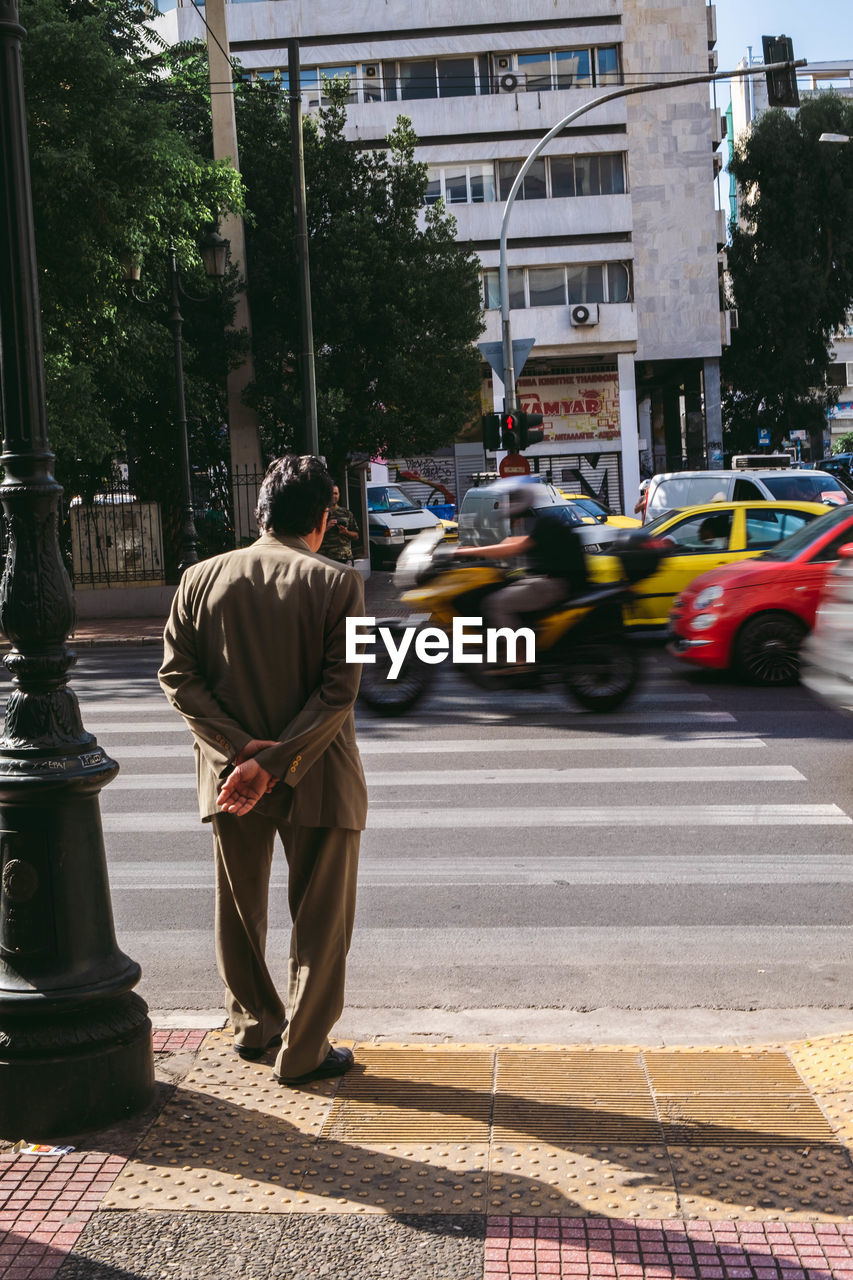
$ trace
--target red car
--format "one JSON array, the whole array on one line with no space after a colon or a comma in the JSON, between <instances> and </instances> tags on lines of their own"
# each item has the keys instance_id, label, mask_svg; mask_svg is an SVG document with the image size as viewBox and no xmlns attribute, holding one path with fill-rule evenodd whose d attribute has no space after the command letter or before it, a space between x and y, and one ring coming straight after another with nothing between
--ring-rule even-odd
<instances>
[{"instance_id":1,"label":"red car","mask_svg":"<svg viewBox=\"0 0 853 1280\"><path fill-rule=\"evenodd\" d=\"M827 575L839 558L839 548L853 541L853 504L847 504L817 518L757 558L722 566L697 577L676 599L670 618L670 653L688 663L714 669L733 668L753 683L776 685L792 683L798 678L800 644L813 625Z\"/></svg>"}]
</instances>

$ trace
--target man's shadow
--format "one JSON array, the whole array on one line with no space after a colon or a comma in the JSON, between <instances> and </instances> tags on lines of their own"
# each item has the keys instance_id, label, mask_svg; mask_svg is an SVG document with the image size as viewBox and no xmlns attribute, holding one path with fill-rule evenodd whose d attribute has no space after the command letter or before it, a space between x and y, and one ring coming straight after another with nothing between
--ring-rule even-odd
<instances>
[{"instance_id":1,"label":"man's shadow","mask_svg":"<svg viewBox=\"0 0 853 1280\"><path fill-rule=\"evenodd\" d=\"M713 1216L735 1216L748 1206L763 1217L853 1214L853 1164L846 1148L833 1137L741 1127L737 1121L694 1123L673 1111L668 1115L649 1114L615 1095L602 1094L594 1107L571 1101L540 1101L502 1090L497 1096L457 1084L439 1084L371 1073L369 1081L358 1064L343 1080L291 1092L294 1107L334 1099L320 1121L307 1125L181 1084L135 1155L136 1163L148 1167L149 1185L170 1170L164 1184L187 1170L199 1169L208 1188L180 1194L199 1209L224 1200L240 1208L241 1183L249 1200L267 1203L270 1212L300 1211L512 1214L521 1210L534 1216L630 1215L633 1202L639 1217L707 1216L700 1205L714 1206ZM380 1137L363 1123L364 1104L384 1107ZM594 1199L582 1189L587 1181L594 1183ZM578 1199L569 1194L574 1182L580 1182ZM608 1185L615 1205L607 1207Z\"/></svg>"}]
</instances>

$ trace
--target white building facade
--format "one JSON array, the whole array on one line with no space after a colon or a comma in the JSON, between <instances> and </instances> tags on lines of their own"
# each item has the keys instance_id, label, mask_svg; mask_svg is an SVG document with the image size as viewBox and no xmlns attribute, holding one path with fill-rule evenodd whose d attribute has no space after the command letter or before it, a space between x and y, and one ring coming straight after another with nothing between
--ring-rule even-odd
<instances>
[{"instance_id":1,"label":"white building facade","mask_svg":"<svg viewBox=\"0 0 853 1280\"><path fill-rule=\"evenodd\" d=\"M533 465L570 489L597 492L616 510L632 510L642 472L715 464L721 456L719 361L723 336L719 254L725 239L725 216L714 208L722 129L719 112L710 109L706 84L614 100L583 115L549 144L526 179L511 215L507 245L513 338L535 340L518 380L521 407L543 414L546 439L527 453ZM538 140L570 112L618 86L706 73L715 66L715 10L701 0L451 0L263 0L226 5L229 50L253 76L287 75L287 40L300 41L303 100L309 110L320 102L322 74L350 76L349 138L360 145L379 147L400 113L410 117L420 142L416 156L430 167L429 200L443 199L482 264L486 328L482 342L500 342L499 233L505 199L515 174ZM465 490L472 472L491 465L478 444L456 446L455 487ZM166 16L173 38L205 38L200 16L189 3ZM503 406L503 387L483 361L483 411Z\"/></svg>"}]
</instances>

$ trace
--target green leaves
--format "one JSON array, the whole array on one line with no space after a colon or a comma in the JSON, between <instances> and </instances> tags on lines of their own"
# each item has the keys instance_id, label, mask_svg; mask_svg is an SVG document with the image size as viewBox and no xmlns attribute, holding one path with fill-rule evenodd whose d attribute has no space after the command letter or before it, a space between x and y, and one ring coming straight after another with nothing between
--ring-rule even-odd
<instances>
[{"instance_id":1,"label":"green leaves","mask_svg":"<svg viewBox=\"0 0 853 1280\"><path fill-rule=\"evenodd\" d=\"M744 227L734 229L728 259L733 304L738 310L739 325L723 358L724 406L729 442L734 450L754 447L757 426L769 426L776 447L792 428L808 429L819 443L834 394L826 385L832 337L843 322L853 299L853 147L820 143L821 132L853 134L853 104L830 92L806 101L796 115L777 109L764 114L737 149L730 167L745 195L743 205Z\"/></svg>"}]
</instances>

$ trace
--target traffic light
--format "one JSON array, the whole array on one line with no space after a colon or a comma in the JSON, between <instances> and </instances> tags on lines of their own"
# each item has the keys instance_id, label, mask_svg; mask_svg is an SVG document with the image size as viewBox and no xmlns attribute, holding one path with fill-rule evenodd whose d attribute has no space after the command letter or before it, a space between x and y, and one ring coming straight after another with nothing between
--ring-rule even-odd
<instances>
[{"instance_id":1,"label":"traffic light","mask_svg":"<svg viewBox=\"0 0 853 1280\"><path fill-rule=\"evenodd\" d=\"M501 415L496 413L482 415L482 439L485 448L491 451L501 448Z\"/></svg>"},{"instance_id":2,"label":"traffic light","mask_svg":"<svg viewBox=\"0 0 853 1280\"><path fill-rule=\"evenodd\" d=\"M523 450L530 445L540 443L544 437L544 429L538 429L543 420L543 416L539 414L522 412L517 415L518 425L519 449Z\"/></svg>"},{"instance_id":3,"label":"traffic light","mask_svg":"<svg viewBox=\"0 0 853 1280\"><path fill-rule=\"evenodd\" d=\"M769 107L796 107L800 106L795 67L790 67L766 73ZM767 36L762 37L764 63L769 64L794 60L793 43L791 38L781 35L777 37Z\"/></svg>"},{"instance_id":4,"label":"traffic light","mask_svg":"<svg viewBox=\"0 0 853 1280\"><path fill-rule=\"evenodd\" d=\"M504 412L501 416L501 447L510 452L517 452L519 447L519 420L521 415L511 412Z\"/></svg>"}]
</instances>

